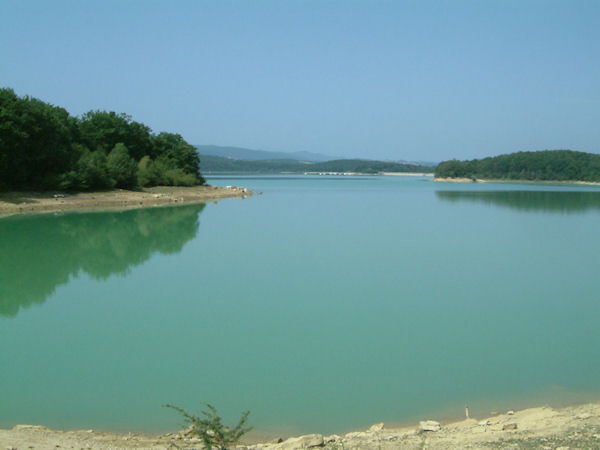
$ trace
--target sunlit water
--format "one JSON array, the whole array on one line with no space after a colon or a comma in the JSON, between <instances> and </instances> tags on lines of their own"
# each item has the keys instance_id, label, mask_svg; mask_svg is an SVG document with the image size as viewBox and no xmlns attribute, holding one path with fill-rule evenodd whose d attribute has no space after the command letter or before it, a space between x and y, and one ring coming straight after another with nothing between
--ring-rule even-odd
<instances>
[{"instance_id":1,"label":"sunlit water","mask_svg":"<svg viewBox=\"0 0 600 450\"><path fill-rule=\"evenodd\" d=\"M264 193L243 200L231 199L214 204L119 212L9 217L0 220L0 428L31 422L52 427L158 431L175 430L181 422L176 413L160 406L170 402L195 412L205 400L215 405L230 422L243 410L251 409L250 424L262 431L282 433L341 432L382 421L389 423L461 416L467 403L475 416L506 408L598 400L600 396L600 189L528 184L449 184L404 177L272 177L211 178L213 184L246 186Z\"/></svg>"}]
</instances>

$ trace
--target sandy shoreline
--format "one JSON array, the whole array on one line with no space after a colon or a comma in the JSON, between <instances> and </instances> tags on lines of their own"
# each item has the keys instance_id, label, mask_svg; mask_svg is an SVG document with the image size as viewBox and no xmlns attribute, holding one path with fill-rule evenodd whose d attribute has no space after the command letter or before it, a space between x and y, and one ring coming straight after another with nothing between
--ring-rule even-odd
<instances>
[{"instance_id":1,"label":"sandy shoreline","mask_svg":"<svg viewBox=\"0 0 600 450\"><path fill-rule=\"evenodd\" d=\"M400 176L419 177L432 177L435 175L432 173L410 172L381 172L381 175L386 176Z\"/></svg>"},{"instance_id":2,"label":"sandy shoreline","mask_svg":"<svg viewBox=\"0 0 600 450\"><path fill-rule=\"evenodd\" d=\"M48 192L41 193L31 192L8 192L0 193L0 217L17 214L44 213L51 213L67 211L85 211L122 210L157 206L202 203L228 198L252 195L252 191L244 192L240 189L235 190L222 188L216 186L166 187L144 188L138 191L133 191L118 189L99 192L72 193Z\"/></svg>"},{"instance_id":3,"label":"sandy shoreline","mask_svg":"<svg viewBox=\"0 0 600 450\"><path fill-rule=\"evenodd\" d=\"M336 176L396 176L419 177L432 177L435 175L432 173L410 172L380 172L374 173L352 172L339 172L323 171L321 172L304 172L303 175L313 175ZM295 174L291 172L287 174Z\"/></svg>"},{"instance_id":4,"label":"sandy shoreline","mask_svg":"<svg viewBox=\"0 0 600 450\"><path fill-rule=\"evenodd\" d=\"M451 423L440 423L434 420L424 420L407 427L389 428L382 424L376 424L365 430L347 433L341 436L336 435L326 436L314 434L290 438L282 442L242 443L236 448L252 450L267 449L279 450L321 447L327 448L410 449L424 448L447 449L466 448L542 448L547 449L570 448L600 448L600 402L557 409L546 407L537 407L514 412L510 411L481 418L471 418ZM120 434L90 430L68 431L51 430L42 426L18 425L10 430L0 430L0 444L9 449L32 448L41 449L68 448L141 448L164 449L177 447L184 448L200 448L202 443L185 431L156 435L126 433Z\"/></svg>"},{"instance_id":5,"label":"sandy shoreline","mask_svg":"<svg viewBox=\"0 0 600 450\"><path fill-rule=\"evenodd\" d=\"M460 178L434 178L430 181L439 182L462 183L514 183L537 184L556 184L571 185L600 186L600 182L572 181L544 180L540 181L528 180L517 180L495 179L482 179Z\"/></svg>"}]
</instances>

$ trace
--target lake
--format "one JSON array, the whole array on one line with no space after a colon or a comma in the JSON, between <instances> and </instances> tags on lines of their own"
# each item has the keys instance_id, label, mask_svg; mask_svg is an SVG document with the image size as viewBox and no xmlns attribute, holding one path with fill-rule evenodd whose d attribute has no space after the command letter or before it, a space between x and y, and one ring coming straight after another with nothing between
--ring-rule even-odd
<instances>
[{"instance_id":1,"label":"lake","mask_svg":"<svg viewBox=\"0 0 600 450\"><path fill-rule=\"evenodd\" d=\"M283 434L344 432L379 422L394 423L461 418L467 404L473 416L486 416L492 411L547 404L556 405L600 400L600 188L541 184L470 184L438 183L411 177L209 176L211 184L246 186L264 194L210 204L114 212L17 216L0 219L0 428L7 428L19 423L41 424L49 427L163 432L178 429L181 422L176 413L160 406L168 402L196 412L204 401L214 404L228 421L235 421L243 410L251 410L249 421L260 432Z\"/></svg>"}]
</instances>

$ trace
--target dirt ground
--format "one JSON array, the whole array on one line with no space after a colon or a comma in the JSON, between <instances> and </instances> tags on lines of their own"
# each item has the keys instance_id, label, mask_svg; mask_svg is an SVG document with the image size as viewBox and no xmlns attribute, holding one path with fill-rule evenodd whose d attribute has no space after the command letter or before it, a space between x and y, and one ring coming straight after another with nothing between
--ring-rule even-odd
<instances>
[{"instance_id":1,"label":"dirt ground","mask_svg":"<svg viewBox=\"0 0 600 450\"><path fill-rule=\"evenodd\" d=\"M515 412L511 411L481 419L467 419L463 421L447 424L430 421L424 421L412 427L386 429L385 424L377 424L364 431L351 432L341 436L325 436L314 434L291 438L281 442L268 442L256 444L241 444L236 448L249 450L276 449L281 450L306 448L369 449L458 449L462 448L479 449L600 449L600 402L557 409L546 407L531 408ZM202 448L201 441L193 438L188 430L163 435L115 434L90 430L68 431L51 430L42 426L18 425L10 430L0 430L0 443L3 449L54 449L61 448L84 449L120 448L126 449L141 448L162 449L175 448Z\"/></svg>"},{"instance_id":2,"label":"dirt ground","mask_svg":"<svg viewBox=\"0 0 600 450\"><path fill-rule=\"evenodd\" d=\"M42 193L30 192L8 192L0 193L0 216L31 213L45 213L67 211L115 210L165 205L199 203L215 201L226 198L237 197L243 198L253 194L248 190L244 191L243 188L227 189L214 186L195 186L193 187L159 187L147 188L136 191L118 189L98 192L82 193L46 192Z\"/></svg>"}]
</instances>

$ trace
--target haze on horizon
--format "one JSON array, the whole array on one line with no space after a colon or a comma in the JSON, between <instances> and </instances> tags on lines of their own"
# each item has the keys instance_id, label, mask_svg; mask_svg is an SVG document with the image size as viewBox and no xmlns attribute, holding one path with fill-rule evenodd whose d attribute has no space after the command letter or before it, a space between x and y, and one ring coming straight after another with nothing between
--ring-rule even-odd
<instances>
[{"instance_id":1,"label":"haze on horizon","mask_svg":"<svg viewBox=\"0 0 600 450\"><path fill-rule=\"evenodd\" d=\"M600 3L596 1L401 1L179 1L32 1L6 0L0 3L0 85L63 107L77 115L96 108L124 112L156 131L168 130L180 133L188 142L281 151L307 151L337 156L422 161L473 158L524 150L563 149L600 153Z\"/></svg>"}]
</instances>

